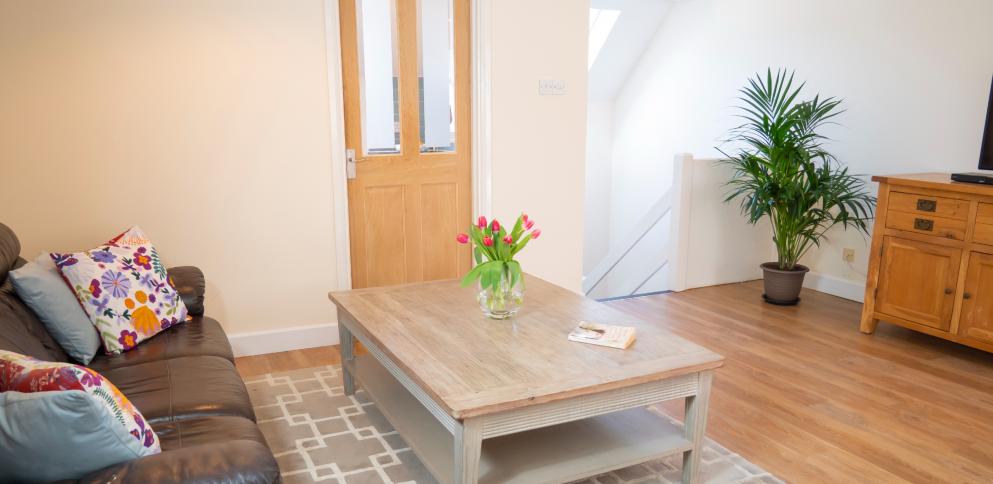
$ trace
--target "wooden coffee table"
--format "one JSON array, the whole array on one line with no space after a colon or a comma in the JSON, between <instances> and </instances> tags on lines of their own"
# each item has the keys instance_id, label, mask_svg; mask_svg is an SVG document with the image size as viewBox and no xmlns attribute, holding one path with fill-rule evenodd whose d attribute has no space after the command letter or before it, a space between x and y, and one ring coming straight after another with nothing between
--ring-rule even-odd
<instances>
[{"instance_id":1,"label":"wooden coffee table","mask_svg":"<svg viewBox=\"0 0 993 484\"><path fill-rule=\"evenodd\" d=\"M338 310L345 394L353 395L357 381L433 475L441 482L467 483L484 482L562 482L579 479L677 453L683 453L683 482L697 481L713 370L723 364L723 357L665 331L661 322L680 315L671 313L660 314L650 320L639 320L528 274L524 309L510 321L487 320L480 311L472 288L461 288L457 281L442 281L329 293ZM637 326L637 341L627 351L567 341L566 336L579 320ZM675 398L685 398L686 426L679 428L645 407ZM356 356L354 345L356 338L368 351Z\"/></svg>"}]
</instances>

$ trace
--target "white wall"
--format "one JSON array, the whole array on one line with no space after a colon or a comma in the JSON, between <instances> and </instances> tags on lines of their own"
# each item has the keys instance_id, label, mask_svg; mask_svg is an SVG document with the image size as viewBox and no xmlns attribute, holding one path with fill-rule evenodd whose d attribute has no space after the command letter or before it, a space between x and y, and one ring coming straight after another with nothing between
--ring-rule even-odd
<instances>
[{"instance_id":1,"label":"white wall","mask_svg":"<svg viewBox=\"0 0 993 484\"><path fill-rule=\"evenodd\" d=\"M669 289L678 290L759 279L763 276L759 265L775 258L776 254L766 235L771 228L768 222L762 221L756 227L747 223L736 206L723 203L723 197L714 196L721 193L724 181L731 175L731 169L714 159L700 159L687 155L677 155L674 165L673 220L669 272Z\"/></svg>"},{"instance_id":2,"label":"white wall","mask_svg":"<svg viewBox=\"0 0 993 484\"><path fill-rule=\"evenodd\" d=\"M586 138L585 195L585 225L583 273L589 273L608 254L610 240L610 197L612 120L613 102L592 102L588 103Z\"/></svg>"},{"instance_id":3,"label":"white wall","mask_svg":"<svg viewBox=\"0 0 993 484\"><path fill-rule=\"evenodd\" d=\"M521 0L493 0L492 65L492 136L492 203L494 214L504 221L511 221L523 210L535 219L542 230L542 236L523 251L520 259L525 271L577 292L581 289L583 254L583 226L586 113L588 2L581 0L547 0L540 2ZM557 96L538 96L538 79L557 79L565 82L565 94Z\"/></svg>"},{"instance_id":4,"label":"white wall","mask_svg":"<svg viewBox=\"0 0 993 484\"><path fill-rule=\"evenodd\" d=\"M109 0L98 2L0 2L0 219L17 231L27 258L48 250L80 250L94 247L133 224L141 224L170 265L200 265L207 277L207 314L220 320L230 334L334 322L334 311L325 294L336 286L331 189L327 71L323 0L279 2L264 0L205 0L196 2Z\"/></svg>"},{"instance_id":5,"label":"white wall","mask_svg":"<svg viewBox=\"0 0 993 484\"><path fill-rule=\"evenodd\" d=\"M646 208L670 183L673 153L688 151L701 158L720 156L714 147L732 125L736 92L755 72L771 67L795 68L800 79L808 81L807 95L818 93L844 98L847 111L839 119L841 126L830 129L832 151L856 173L889 174L902 172L975 170L993 67L993 2L978 0L939 2L920 0L838 0L830 2L810 0L693 0L674 3L653 41L618 97L612 119L615 131L612 182L612 233L621 233L642 214L631 207ZM805 260L818 274L859 285L864 283L867 243L858 233L834 231L821 249L813 251ZM843 246L857 248L855 270L840 259Z\"/></svg>"}]
</instances>

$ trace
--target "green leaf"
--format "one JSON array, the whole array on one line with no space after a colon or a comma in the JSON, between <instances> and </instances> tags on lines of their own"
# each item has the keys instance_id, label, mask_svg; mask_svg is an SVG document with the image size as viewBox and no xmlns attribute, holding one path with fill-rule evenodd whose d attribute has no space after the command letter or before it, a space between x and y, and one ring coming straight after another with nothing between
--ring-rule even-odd
<instances>
[{"instance_id":1,"label":"green leaf","mask_svg":"<svg viewBox=\"0 0 993 484\"><path fill-rule=\"evenodd\" d=\"M512 240L516 243L519 239L524 230L523 215L522 213L517 219L513 228L511 232Z\"/></svg>"},{"instance_id":2,"label":"green leaf","mask_svg":"<svg viewBox=\"0 0 993 484\"><path fill-rule=\"evenodd\" d=\"M497 253L499 260L506 261L510 259L512 250L512 244L507 244L502 240L507 234L502 226L494 241L495 246L497 249Z\"/></svg>"},{"instance_id":3,"label":"green leaf","mask_svg":"<svg viewBox=\"0 0 993 484\"><path fill-rule=\"evenodd\" d=\"M532 239L532 233L528 233L514 248L512 251L511 256L512 257L522 250Z\"/></svg>"},{"instance_id":4,"label":"green leaf","mask_svg":"<svg viewBox=\"0 0 993 484\"><path fill-rule=\"evenodd\" d=\"M480 277L483 271L486 264L479 264L472 268L463 278L460 284L464 287L468 286L476 282Z\"/></svg>"},{"instance_id":5,"label":"green leaf","mask_svg":"<svg viewBox=\"0 0 993 484\"><path fill-rule=\"evenodd\" d=\"M522 271L519 262L515 261L509 261L507 264L508 269L510 270L511 276L511 286L516 285L522 278Z\"/></svg>"}]
</instances>

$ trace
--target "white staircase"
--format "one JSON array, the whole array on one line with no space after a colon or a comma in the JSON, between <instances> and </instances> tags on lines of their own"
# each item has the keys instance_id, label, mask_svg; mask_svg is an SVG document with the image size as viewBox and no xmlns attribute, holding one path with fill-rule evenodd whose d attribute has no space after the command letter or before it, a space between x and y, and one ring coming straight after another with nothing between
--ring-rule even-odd
<instances>
[{"instance_id":1,"label":"white staircase","mask_svg":"<svg viewBox=\"0 0 993 484\"><path fill-rule=\"evenodd\" d=\"M612 246L603 260L584 276L583 289L587 296L599 299L625 297L670 290L679 291L690 288L761 278L760 263L776 259L770 239L771 230L764 221L758 227L749 225L741 215L737 203L727 204L723 202L726 192L725 182L731 175L730 169L712 159L696 159L688 154L679 154L674 159L672 185L620 241Z\"/></svg>"},{"instance_id":2,"label":"white staircase","mask_svg":"<svg viewBox=\"0 0 993 484\"><path fill-rule=\"evenodd\" d=\"M672 206L671 190L665 193L634 226L624 239L610 250L607 255L594 269L584 276L584 292L588 296L600 299L622 297L666 290L668 285L666 268L669 260L668 252Z\"/></svg>"}]
</instances>

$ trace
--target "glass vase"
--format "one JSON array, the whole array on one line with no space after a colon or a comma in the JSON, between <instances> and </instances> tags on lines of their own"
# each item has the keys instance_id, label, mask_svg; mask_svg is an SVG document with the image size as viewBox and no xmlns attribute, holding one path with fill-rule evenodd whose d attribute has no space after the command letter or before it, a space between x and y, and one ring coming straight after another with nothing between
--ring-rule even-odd
<instances>
[{"instance_id":1,"label":"glass vase","mask_svg":"<svg viewBox=\"0 0 993 484\"><path fill-rule=\"evenodd\" d=\"M491 319L502 320L510 318L520 310L524 301L524 286L523 277L519 277L516 281L512 281L511 271L507 270L502 272L497 287L480 287L478 298L480 307L484 314Z\"/></svg>"}]
</instances>

